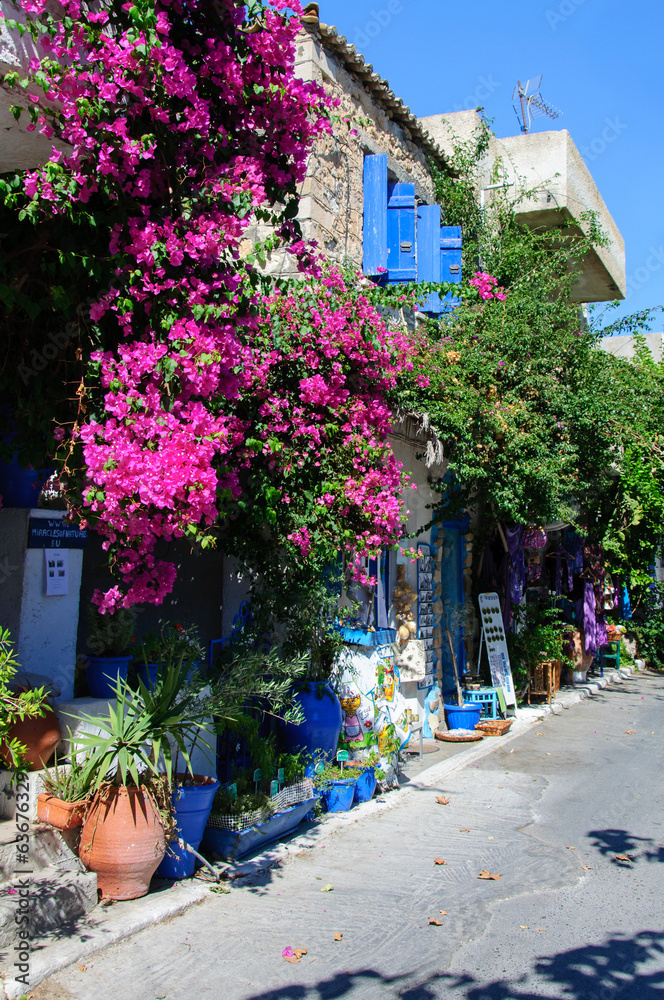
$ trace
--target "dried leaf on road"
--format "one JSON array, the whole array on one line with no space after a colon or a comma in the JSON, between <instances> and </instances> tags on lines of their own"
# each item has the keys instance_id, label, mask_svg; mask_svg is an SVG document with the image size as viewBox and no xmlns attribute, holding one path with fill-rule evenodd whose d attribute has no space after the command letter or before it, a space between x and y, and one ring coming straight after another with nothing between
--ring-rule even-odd
<instances>
[{"instance_id":1,"label":"dried leaf on road","mask_svg":"<svg viewBox=\"0 0 664 1000\"><path fill-rule=\"evenodd\" d=\"M592 867L587 865L582 865L582 869L585 870L592 870Z\"/></svg>"},{"instance_id":2,"label":"dried leaf on road","mask_svg":"<svg viewBox=\"0 0 664 1000\"><path fill-rule=\"evenodd\" d=\"M614 860L632 863L632 859L628 856L625 854L619 854L621 855L616 855L614 856Z\"/></svg>"},{"instance_id":3,"label":"dried leaf on road","mask_svg":"<svg viewBox=\"0 0 664 1000\"><path fill-rule=\"evenodd\" d=\"M83 964L78 964L78 969L82 972L86 972L87 970L87 966Z\"/></svg>"},{"instance_id":4,"label":"dried leaf on road","mask_svg":"<svg viewBox=\"0 0 664 1000\"><path fill-rule=\"evenodd\" d=\"M442 796L436 796L436 800L439 804L444 805L448 805L450 802L450 798L445 796L440 795Z\"/></svg>"},{"instance_id":5,"label":"dried leaf on road","mask_svg":"<svg viewBox=\"0 0 664 1000\"><path fill-rule=\"evenodd\" d=\"M322 892L328 892L333 891L333 887L334 888L332 884L329 883L325 885L319 890Z\"/></svg>"},{"instance_id":6,"label":"dried leaf on road","mask_svg":"<svg viewBox=\"0 0 664 1000\"><path fill-rule=\"evenodd\" d=\"M633 731L629 729L627 729L626 731L625 729L625 734L632 735L633 733Z\"/></svg>"},{"instance_id":7,"label":"dried leaf on road","mask_svg":"<svg viewBox=\"0 0 664 1000\"><path fill-rule=\"evenodd\" d=\"M528 925L520 925L520 928L523 929L528 929Z\"/></svg>"},{"instance_id":8,"label":"dried leaf on road","mask_svg":"<svg viewBox=\"0 0 664 1000\"><path fill-rule=\"evenodd\" d=\"M434 859L434 865L447 865L446 861L438 857Z\"/></svg>"},{"instance_id":9,"label":"dried leaf on road","mask_svg":"<svg viewBox=\"0 0 664 1000\"><path fill-rule=\"evenodd\" d=\"M535 927L535 930L538 931L542 932L546 932L546 929L541 927Z\"/></svg>"},{"instance_id":10,"label":"dried leaf on road","mask_svg":"<svg viewBox=\"0 0 664 1000\"><path fill-rule=\"evenodd\" d=\"M307 948L297 948L293 949L291 946L287 946L282 952L282 958L291 964L298 964L303 956L307 954Z\"/></svg>"},{"instance_id":11,"label":"dried leaf on road","mask_svg":"<svg viewBox=\"0 0 664 1000\"><path fill-rule=\"evenodd\" d=\"M537 732L536 735L541 736L545 735L541 732Z\"/></svg>"},{"instance_id":12,"label":"dried leaf on road","mask_svg":"<svg viewBox=\"0 0 664 1000\"><path fill-rule=\"evenodd\" d=\"M493 874L486 870L481 870L477 878L487 880L498 880L503 876L500 874Z\"/></svg>"},{"instance_id":13,"label":"dried leaf on road","mask_svg":"<svg viewBox=\"0 0 664 1000\"><path fill-rule=\"evenodd\" d=\"M577 848L574 846L569 846L565 849L571 850L575 850Z\"/></svg>"},{"instance_id":14,"label":"dried leaf on road","mask_svg":"<svg viewBox=\"0 0 664 1000\"><path fill-rule=\"evenodd\" d=\"M470 828L460 828L460 831L458 832L470 832Z\"/></svg>"},{"instance_id":15,"label":"dried leaf on road","mask_svg":"<svg viewBox=\"0 0 664 1000\"><path fill-rule=\"evenodd\" d=\"M341 941L343 937L343 933L341 932L335 932L334 937L334 941L336 942Z\"/></svg>"},{"instance_id":16,"label":"dried leaf on road","mask_svg":"<svg viewBox=\"0 0 664 1000\"><path fill-rule=\"evenodd\" d=\"M428 921L429 925L443 926L444 922L437 919L438 918L430 917Z\"/></svg>"}]
</instances>

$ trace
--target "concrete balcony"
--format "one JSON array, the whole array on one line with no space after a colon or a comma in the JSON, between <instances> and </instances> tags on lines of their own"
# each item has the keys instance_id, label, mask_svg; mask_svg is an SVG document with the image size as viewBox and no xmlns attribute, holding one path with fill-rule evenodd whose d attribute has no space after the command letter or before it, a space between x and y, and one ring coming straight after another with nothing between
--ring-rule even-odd
<instances>
[{"instance_id":1,"label":"concrete balcony","mask_svg":"<svg viewBox=\"0 0 664 1000\"><path fill-rule=\"evenodd\" d=\"M574 218L581 222L576 232L587 231L589 223L580 218L585 212L594 211L599 223L610 242L607 247L597 247L588 254L581 266L573 295L574 301L593 302L624 298L626 281L624 240L568 131L564 130L525 134L492 140L483 162L479 165L477 194L495 180L495 170L511 187L505 189L517 202L516 215L528 228L547 231L558 227L566 220ZM468 141L479 122L479 116L474 112L459 112L420 119L421 123L449 156L456 140ZM488 207L495 196L494 191L484 191L484 200ZM568 234L574 235L574 227Z\"/></svg>"}]
</instances>

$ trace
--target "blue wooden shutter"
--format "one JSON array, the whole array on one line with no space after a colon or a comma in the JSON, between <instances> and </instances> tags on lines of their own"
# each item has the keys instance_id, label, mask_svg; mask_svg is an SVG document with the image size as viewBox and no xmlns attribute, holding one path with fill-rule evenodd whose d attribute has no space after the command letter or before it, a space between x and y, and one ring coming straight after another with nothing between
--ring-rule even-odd
<instances>
[{"instance_id":1,"label":"blue wooden shutter","mask_svg":"<svg viewBox=\"0 0 664 1000\"><path fill-rule=\"evenodd\" d=\"M441 281L456 283L461 283L462 277L462 248L461 227L451 226L443 226L440 230ZM442 311L448 311L458 306L461 300L448 293L443 302Z\"/></svg>"},{"instance_id":2,"label":"blue wooden shutter","mask_svg":"<svg viewBox=\"0 0 664 1000\"><path fill-rule=\"evenodd\" d=\"M375 276L380 274L379 268L387 269L388 263L387 234L387 210L388 188L387 154L365 155L364 164L363 191L364 205L363 228L363 272L367 275Z\"/></svg>"},{"instance_id":3,"label":"blue wooden shutter","mask_svg":"<svg viewBox=\"0 0 664 1000\"><path fill-rule=\"evenodd\" d=\"M417 282L441 282L441 256L440 245L441 229L440 222L441 210L439 205L424 205L417 208ZM423 300L420 306L421 311L435 314L442 312L442 304L438 293L431 293Z\"/></svg>"},{"instance_id":4,"label":"blue wooden shutter","mask_svg":"<svg viewBox=\"0 0 664 1000\"><path fill-rule=\"evenodd\" d=\"M417 281L415 234L415 195L414 184L398 183L388 186L387 216L388 272L389 283Z\"/></svg>"}]
</instances>

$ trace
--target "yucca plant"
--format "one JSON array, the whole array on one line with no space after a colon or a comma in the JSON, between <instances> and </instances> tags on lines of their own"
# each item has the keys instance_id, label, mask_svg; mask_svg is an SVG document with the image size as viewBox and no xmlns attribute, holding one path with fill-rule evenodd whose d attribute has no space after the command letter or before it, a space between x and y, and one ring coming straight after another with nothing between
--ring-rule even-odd
<instances>
[{"instance_id":1,"label":"yucca plant","mask_svg":"<svg viewBox=\"0 0 664 1000\"><path fill-rule=\"evenodd\" d=\"M165 772L168 785L172 783L174 749L181 755L191 774L190 748L202 730L207 730L205 703L195 690L185 684L189 665L181 658L169 657L163 664L162 672L152 689L139 680L138 691L133 691L124 680L115 682L116 703L109 706L107 717L87 715L81 717L97 731L76 738L76 754L82 751L89 754L82 768L94 792L105 784L126 785L132 783L137 786Z\"/></svg>"}]
</instances>

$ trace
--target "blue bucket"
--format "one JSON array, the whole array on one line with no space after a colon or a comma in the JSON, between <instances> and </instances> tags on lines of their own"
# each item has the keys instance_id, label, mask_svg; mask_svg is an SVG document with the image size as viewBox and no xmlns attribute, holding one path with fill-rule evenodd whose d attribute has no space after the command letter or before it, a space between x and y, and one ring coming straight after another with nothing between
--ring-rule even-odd
<instances>
[{"instance_id":1,"label":"blue bucket","mask_svg":"<svg viewBox=\"0 0 664 1000\"><path fill-rule=\"evenodd\" d=\"M114 687L116 680L126 681L129 663L132 658L131 656L122 656L120 657L89 657L86 669L86 675L90 695L95 698L116 699L116 692Z\"/></svg>"},{"instance_id":2,"label":"blue bucket","mask_svg":"<svg viewBox=\"0 0 664 1000\"><path fill-rule=\"evenodd\" d=\"M481 709L481 703L466 703L462 706L448 704L444 704L449 730L460 729L474 730L476 724L480 721Z\"/></svg>"},{"instance_id":3,"label":"blue bucket","mask_svg":"<svg viewBox=\"0 0 664 1000\"><path fill-rule=\"evenodd\" d=\"M326 808L327 812L340 812L349 811L352 805L354 797L356 785L356 779L342 779L331 782L322 789L322 795Z\"/></svg>"},{"instance_id":4,"label":"blue bucket","mask_svg":"<svg viewBox=\"0 0 664 1000\"><path fill-rule=\"evenodd\" d=\"M182 786L173 790L172 797L178 836L197 851L200 844L219 783L216 779L195 776L195 780L206 783L190 786ZM168 845L166 854L156 871L155 876L177 880L189 877L194 873L197 859L192 853L179 847L178 842L174 841Z\"/></svg>"}]
</instances>

